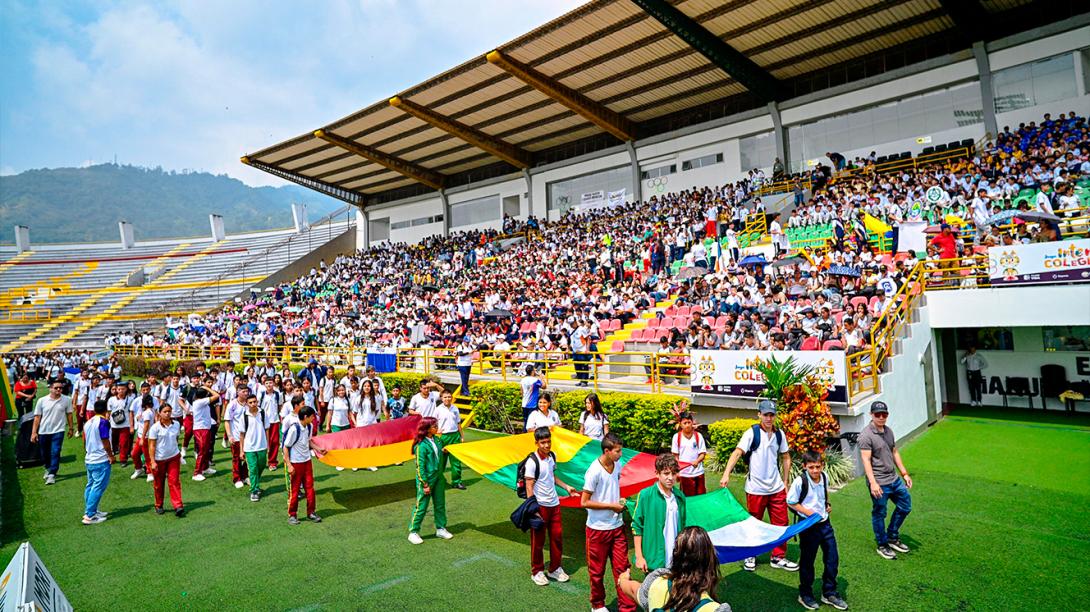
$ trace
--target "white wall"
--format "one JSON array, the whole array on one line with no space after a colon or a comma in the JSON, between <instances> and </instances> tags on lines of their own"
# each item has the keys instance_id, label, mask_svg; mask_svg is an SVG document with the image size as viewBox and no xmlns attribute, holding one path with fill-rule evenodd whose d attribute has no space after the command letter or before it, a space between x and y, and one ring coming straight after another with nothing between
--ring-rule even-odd
<instances>
[{"instance_id":1,"label":"white wall","mask_svg":"<svg viewBox=\"0 0 1090 612\"><path fill-rule=\"evenodd\" d=\"M1026 327L1046 325L1090 325L1090 284L1014 287L939 291L928 291L927 298L931 323L936 328L984 327L991 326Z\"/></svg>"}]
</instances>

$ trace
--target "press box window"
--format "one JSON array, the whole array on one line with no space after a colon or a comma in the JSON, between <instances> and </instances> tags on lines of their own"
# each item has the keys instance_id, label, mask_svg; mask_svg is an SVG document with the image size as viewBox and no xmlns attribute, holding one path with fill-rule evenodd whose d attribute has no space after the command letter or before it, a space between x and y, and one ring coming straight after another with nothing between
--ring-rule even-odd
<instances>
[{"instance_id":1,"label":"press box window","mask_svg":"<svg viewBox=\"0 0 1090 612\"><path fill-rule=\"evenodd\" d=\"M641 179L643 180L660 177L676 173L677 169L676 163L671 165L659 167L641 171Z\"/></svg>"},{"instance_id":2,"label":"press box window","mask_svg":"<svg viewBox=\"0 0 1090 612\"><path fill-rule=\"evenodd\" d=\"M689 160L683 161L682 168L683 171L687 171L713 165L724 162L724 157L722 153L717 153L699 157Z\"/></svg>"}]
</instances>

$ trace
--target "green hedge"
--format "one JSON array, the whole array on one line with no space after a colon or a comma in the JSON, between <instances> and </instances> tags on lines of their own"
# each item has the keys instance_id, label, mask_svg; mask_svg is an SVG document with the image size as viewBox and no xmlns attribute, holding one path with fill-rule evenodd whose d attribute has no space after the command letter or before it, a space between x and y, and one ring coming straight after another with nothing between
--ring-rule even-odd
<instances>
[{"instance_id":1,"label":"green hedge","mask_svg":"<svg viewBox=\"0 0 1090 612\"><path fill-rule=\"evenodd\" d=\"M708 426L709 440L714 451L714 457L707 462L709 466L719 470L724 470L730 456L736 447L743 433L754 425L759 424L757 420L738 418L725 419L712 423ZM735 468L736 472L745 470L740 461Z\"/></svg>"},{"instance_id":2,"label":"green hedge","mask_svg":"<svg viewBox=\"0 0 1090 612\"><path fill-rule=\"evenodd\" d=\"M656 453L669 448L670 437L676 430L674 417L671 410L678 400L674 396L612 392L602 392L598 394L610 422L610 431L618 435L627 447L642 451ZM504 431L503 415L516 429L522 422L521 389L517 384L487 382L473 385L471 391L472 406L475 411L475 427L496 431ZM578 431L579 419L588 391L570 391L553 394L553 407L559 413L563 426L574 431Z\"/></svg>"}]
</instances>

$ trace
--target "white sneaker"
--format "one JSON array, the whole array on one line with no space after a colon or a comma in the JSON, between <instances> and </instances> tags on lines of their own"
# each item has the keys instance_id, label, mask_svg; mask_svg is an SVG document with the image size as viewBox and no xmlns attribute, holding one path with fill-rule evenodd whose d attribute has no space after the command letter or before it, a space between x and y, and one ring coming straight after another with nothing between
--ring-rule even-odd
<instances>
[{"instance_id":1,"label":"white sneaker","mask_svg":"<svg viewBox=\"0 0 1090 612\"><path fill-rule=\"evenodd\" d=\"M244 484L242 481L236 481L234 484L235 489L239 489L243 488Z\"/></svg>"},{"instance_id":2,"label":"white sneaker","mask_svg":"<svg viewBox=\"0 0 1090 612\"><path fill-rule=\"evenodd\" d=\"M340 466L336 466L335 470L336 469L338 471L344 471L344 468Z\"/></svg>"},{"instance_id":3,"label":"white sneaker","mask_svg":"<svg viewBox=\"0 0 1090 612\"><path fill-rule=\"evenodd\" d=\"M600 607L596 608L592 608L592 612L609 612L608 608L604 607Z\"/></svg>"},{"instance_id":4,"label":"white sneaker","mask_svg":"<svg viewBox=\"0 0 1090 612\"><path fill-rule=\"evenodd\" d=\"M55 484L55 476L51 474L50 474L45 477L45 484L47 485L51 485Z\"/></svg>"},{"instance_id":5,"label":"white sneaker","mask_svg":"<svg viewBox=\"0 0 1090 612\"><path fill-rule=\"evenodd\" d=\"M417 533L413 532L408 535L408 541L415 545L422 544L423 542L422 538Z\"/></svg>"},{"instance_id":6,"label":"white sneaker","mask_svg":"<svg viewBox=\"0 0 1090 612\"><path fill-rule=\"evenodd\" d=\"M243 482L244 482L245 486L250 486L251 484L250 478L246 478Z\"/></svg>"},{"instance_id":7,"label":"white sneaker","mask_svg":"<svg viewBox=\"0 0 1090 612\"><path fill-rule=\"evenodd\" d=\"M180 463L182 465L186 465L187 463L186 459L185 458L185 454L183 453L181 454Z\"/></svg>"},{"instance_id":8,"label":"white sneaker","mask_svg":"<svg viewBox=\"0 0 1090 612\"><path fill-rule=\"evenodd\" d=\"M144 469L139 469L134 471L134 473L129 478L134 480L147 475Z\"/></svg>"},{"instance_id":9,"label":"white sneaker","mask_svg":"<svg viewBox=\"0 0 1090 612\"><path fill-rule=\"evenodd\" d=\"M216 474L218 471L214 468L209 467L209 468L203 471L202 474L207 476Z\"/></svg>"},{"instance_id":10,"label":"white sneaker","mask_svg":"<svg viewBox=\"0 0 1090 612\"><path fill-rule=\"evenodd\" d=\"M203 481L207 478L202 474L198 474L193 476L192 475L192 480L197 481Z\"/></svg>"},{"instance_id":11,"label":"white sneaker","mask_svg":"<svg viewBox=\"0 0 1090 612\"><path fill-rule=\"evenodd\" d=\"M223 438L221 438L221 447L226 450L229 446L227 440Z\"/></svg>"},{"instance_id":12,"label":"white sneaker","mask_svg":"<svg viewBox=\"0 0 1090 612\"><path fill-rule=\"evenodd\" d=\"M101 523L105 521L105 517L100 517L96 515L95 517L91 517L85 516L82 517L82 523L85 525L91 525Z\"/></svg>"},{"instance_id":13,"label":"white sneaker","mask_svg":"<svg viewBox=\"0 0 1090 612\"><path fill-rule=\"evenodd\" d=\"M147 482L154 482L154 475L152 474L147 474L146 479Z\"/></svg>"},{"instance_id":14,"label":"white sneaker","mask_svg":"<svg viewBox=\"0 0 1090 612\"><path fill-rule=\"evenodd\" d=\"M371 466L373 467L366 468L370 471L375 472L379 470L377 469L379 468Z\"/></svg>"},{"instance_id":15,"label":"white sneaker","mask_svg":"<svg viewBox=\"0 0 1090 612\"><path fill-rule=\"evenodd\" d=\"M540 586L548 586L549 581L544 572L540 571L532 575L531 580L536 584Z\"/></svg>"},{"instance_id":16,"label":"white sneaker","mask_svg":"<svg viewBox=\"0 0 1090 612\"><path fill-rule=\"evenodd\" d=\"M47 479L49 477L49 473L46 469L43 473L42 478L43 476L43 480Z\"/></svg>"},{"instance_id":17,"label":"white sneaker","mask_svg":"<svg viewBox=\"0 0 1090 612\"><path fill-rule=\"evenodd\" d=\"M453 538L452 534L444 528L440 528L442 529L437 529L436 533L437 537L448 540Z\"/></svg>"},{"instance_id":18,"label":"white sneaker","mask_svg":"<svg viewBox=\"0 0 1090 612\"><path fill-rule=\"evenodd\" d=\"M110 514L106 511L100 511L102 510L98 511L97 511L95 515L96 517L100 517L104 519L108 518L108 514Z\"/></svg>"},{"instance_id":19,"label":"white sneaker","mask_svg":"<svg viewBox=\"0 0 1090 612\"><path fill-rule=\"evenodd\" d=\"M770 567L776 568L792 572L798 571L799 567L798 564L783 557L779 557L770 559Z\"/></svg>"},{"instance_id":20,"label":"white sneaker","mask_svg":"<svg viewBox=\"0 0 1090 612\"><path fill-rule=\"evenodd\" d=\"M561 566L554 571L547 574L548 578L555 580L559 582L568 582L570 578L563 569Z\"/></svg>"},{"instance_id":21,"label":"white sneaker","mask_svg":"<svg viewBox=\"0 0 1090 612\"><path fill-rule=\"evenodd\" d=\"M743 561L743 568L747 571L752 572L756 570L756 557L751 557L747 558Z\"/></svg>"},{"instance_id":22,"label":"white sneaker","mask_svg":"<svg viewBox=\"0 0 1090 612\"><path fill-rule=\"evenodd\" d=\"M359 470L359 468L351 468L351 471L356 472L360 471ZM338 468L341 469L343 470L343 468Z\"/></svg>"}]
</instances>

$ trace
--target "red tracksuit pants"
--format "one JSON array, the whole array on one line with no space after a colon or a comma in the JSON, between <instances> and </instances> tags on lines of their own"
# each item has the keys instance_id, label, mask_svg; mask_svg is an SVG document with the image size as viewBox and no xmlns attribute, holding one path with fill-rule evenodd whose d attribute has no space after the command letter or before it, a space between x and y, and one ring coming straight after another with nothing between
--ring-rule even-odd
<instances>
[{"instance_id":1,"label":"red tracksuit pants","mask_svg":"<svg viewBox=\"0 0 1090 612\"><path fill-rule=\"evenodd\" d=\"M300 484L304 487L306 493L307 515L314 514L316 510L316 500L312 467L312 461L308 461L301 463L291 463L293 469L290 478L288 516L297 516Z\"/></svg>"},{"instance_id":2,"label":"red tracksuit pants","mask_svg":"<svg viewBox=\"0 0 1090 612\"><path fill-rule=\"evenodd\" d=\"M177 509L183 507L180 479L180 454L169 459L156 461L156 468L154 472L154 485L155 507L162 508L164 500L164 480L168 486L173 509Z\"/></svg>"},{"instance_id":3,"label":"red tracksuit pants","mask_svg":"<svg viewBox=\"0 0 1090 612\"><path fill-rule=\"evenodd\" d=\"M268 436L268 453L267 464L270 469L275 469L278 465L278 452L280 445L280 422L270 424Z\"/></svg>"},{"instance_id":4,"label":"red tracksuit pants","mask_svg":"<svg viewBox=\"0 0 1090 612\"><path fill-rule=\"evenodd\" d=\"M679 483L683 493L687 497L689 497L706 493L706 488L705 477L702 473L701 475L694 477L679 476Z\"/></svg>"},{"instance_id":5,"label":"red tracksuit pants","mask_svg":"<svg viewBox=\"0 0 1090 612\"><path fill-rule=\"evenodd\" d=\"M543 551L545 540L548 539L550 551L550 563L548 571L552 572L561 566L562 554L562 527L560 506L540 507L540 515L545 524L541 529L531 529L531 575L545 570L544 564Z\"/></svg>"},{"instance_id":6,"label":"red tracksuit pants","mask_svg":"<svg viewBox=\"0 0 1090 612\"><path fill-rule=\"evenodd\" d=\"M233 482L239 482L245 480L248 476L248 471L243 452L241 442L232 442L231 445Z\"/></svg>"},{"instance_id":7,"label":"red tracksuit pants","mask_svg":"<svg viewBox=\"0 0 1090 612\"><path fill-rule=\"evenodd\" d=\"M586 528L586 548L587 564L590 586L590 603L592 608L605 607L605 591L603 581L607 560L612 565L613 583L616 584L617 577L629 568L628 549L624 526L608 531ZM636 603L617 588L618 612L635 612Z\"/></svg>"},{"instance_id":8,"label":"red tracksuit pants","mask_svg":"<svg viewBox=\"0 0 1090 612\"><path fill-rule=\"evenodd\" d=\"M143 458L145 454L144 449L144 442L141 438L137 437L133 443L132 452L132 457L134 469L139 470L144 469Z\"/></svg>"},{"instance_id":9,"label":"red tracksuit pants","mask_svg":"<svg viewBox=\"0 0 1090 612\"><path fill-rule=\"evenodd\" d=\"M120 463L125 463L128 459L132 445L132 433L128 427L123 428L117 428L111 429L111 442L113 449L117 454L117 458Z\"/></svg>"},{"instance_id":10,"label":"red tracksuit pants","mask_svg":"<svg viewBox=\"0 0 1090 612\"><path fill-rule=\"evenodd\" d=\"M193 433L196 458L194 466L194 475L200 474L209 467L213 442L210 430L206 429L194 429Z\"/></svg>"},{"instance_id":11,"label":"red tracksuit pants","mask_svg":"<svg viewBox=\"0 0 1090 612\"><path fill-rule=\"evenodd\" d=\"M765 509L767 508L770 524L780 526L788 526L788 509L786 501L786 489L772 495L762 495L746 494L747 508L750 514L757 519L764 520ZM787 548L786 542L773 549L771 557L776 558L785 556Z\"/></svg>"}]
</instances>

